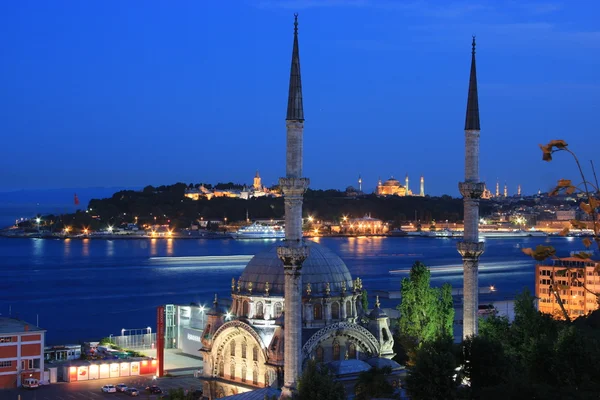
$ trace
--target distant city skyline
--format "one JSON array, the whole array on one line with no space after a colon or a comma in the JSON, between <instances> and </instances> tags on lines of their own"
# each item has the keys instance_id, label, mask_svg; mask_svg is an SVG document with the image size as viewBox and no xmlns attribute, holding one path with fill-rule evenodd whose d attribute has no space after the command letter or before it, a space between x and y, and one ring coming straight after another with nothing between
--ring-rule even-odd
<instances>
[{"instance_id":1,"label":"distant city skyline","mask_svg":"<svg viewBox=\"0 0 600 400\"><path fill-rule=\"evenodd\" d=\"M513 196L520 185L524 195L548 190L560 178L576 178L576 167L566 155L544 164L537 144L560 138L567 141L586 167L596 154L594 144L599 125L595 112L600 104L599 39L595 18L600 6L592 1L578 2L576 8L565 1L498 4L487 2L468 3L451 1L397 2L382 0L247 0L232 8L209 3L187 2L171 5L149 0L142 9L132 3L18 2L0 4L6 23L0 28L4 62L0 65L0 128L3 133L3 150L0 162L0 190L108 187L137 187L185 182L236 182L250 184L257 168L268 186L284 175L285 113L289 65L289 20L295 11L300 14L302 71L305 97L305 174L311 177L311 189L357 187L360 173L364 192L373 192L380 176L383 181L393 176L402 182L408 172L412 190L423 174L426 194L459 196L457 184L464 174L463 129L467 97L471 34L476 34L481 125L481 178L494 193L497 180Z\"/></svg>"}]
</instances>

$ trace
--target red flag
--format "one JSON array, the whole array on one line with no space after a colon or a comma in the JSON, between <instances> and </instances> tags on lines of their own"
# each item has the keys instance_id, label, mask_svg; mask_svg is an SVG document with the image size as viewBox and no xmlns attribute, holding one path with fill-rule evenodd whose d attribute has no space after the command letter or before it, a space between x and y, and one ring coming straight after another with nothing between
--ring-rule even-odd
<instances>
[{"instance_id":1,"label":"red flag","mask_svg":"<svg viewBox=\"0 0 600 400\"><path fill-rule=\"evenodd\" d=\"M80 204L77 194L74 194L74 203L75 205L79 205Z\"/></svg>"}]
</instances>

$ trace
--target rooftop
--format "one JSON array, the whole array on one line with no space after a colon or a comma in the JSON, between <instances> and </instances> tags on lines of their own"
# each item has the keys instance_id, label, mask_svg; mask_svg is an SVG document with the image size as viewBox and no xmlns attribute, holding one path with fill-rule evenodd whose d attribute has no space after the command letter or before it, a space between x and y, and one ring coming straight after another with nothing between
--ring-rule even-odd
<instances>
[{"instance_id":1,"label":"rooftop","mask_svg":"<svg viewBox=\"0 0 600 400\"><path fill-rule=\"evenodd\" d=\"M0 334L16 333L29 332L45 332L45 330L32 324L25 321L13 318L7 317L0 317Z\"/></svg>"}]
</instances>

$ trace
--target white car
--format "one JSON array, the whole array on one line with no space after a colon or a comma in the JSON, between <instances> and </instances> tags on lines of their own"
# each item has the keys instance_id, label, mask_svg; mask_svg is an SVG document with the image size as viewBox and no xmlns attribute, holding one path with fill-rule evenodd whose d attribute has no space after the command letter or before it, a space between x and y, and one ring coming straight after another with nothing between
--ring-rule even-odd
<instances>
[{"instance_id":1,"label":"white car","mask_svg":"<svg viewBox=\"0 0 600 400\"><path fill-rule=\"evenodd\" d=\"M113 385L105 385L100 389L105 393L116 393L117 390L115 386Z\"/></svg>"}]
</instances>

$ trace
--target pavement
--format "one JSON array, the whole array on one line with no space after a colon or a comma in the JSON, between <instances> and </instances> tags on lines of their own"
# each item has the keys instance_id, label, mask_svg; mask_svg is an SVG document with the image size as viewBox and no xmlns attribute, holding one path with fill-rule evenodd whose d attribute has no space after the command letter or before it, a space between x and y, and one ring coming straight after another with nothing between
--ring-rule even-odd
<instances>
[{"instance_id":1,"label":"pavement","mask_svg":"<svg viewBox=\"0 0 600 400\"><path fill-rule=\"evenodd\" d=\"M102 393L101 386L108 384L117 384L122 383L137 388L140 392L139 400L158 399L160 395L150 395L144 388L153 384L153 380L152 376L137 376L121 378L117 380L107 379L68 383L61 382L54 384L41 386L37 389L0 389L0 400L97 400L110 399L114 400L131 398L123 393ZM179 388L191 390L202 389L201 383L198 378L188 375L169 378L160 378L156 379L155 384L161 388L164 392Z\"/></svg>"}]
</instances>

